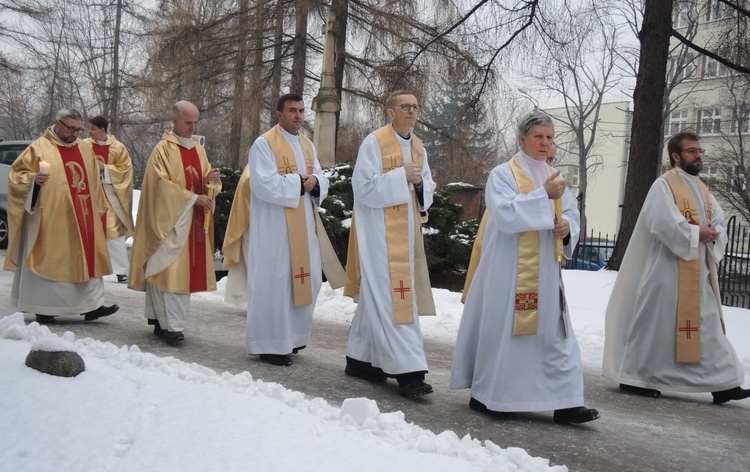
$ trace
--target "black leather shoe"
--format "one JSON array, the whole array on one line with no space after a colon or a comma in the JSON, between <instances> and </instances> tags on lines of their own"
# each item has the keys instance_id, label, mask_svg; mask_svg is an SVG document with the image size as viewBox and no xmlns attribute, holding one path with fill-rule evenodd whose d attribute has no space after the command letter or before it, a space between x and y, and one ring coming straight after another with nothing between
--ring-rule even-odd
<instances>
[{"instance_id":1,"label":"black leather shoe","mask_svg":"<svg viewBox=\"0 0 750 472\"><path fill-rule=\"evenodd\" d=\"M105 306L103 305L98 308L89 312L83 313L82 316L84 316L86 321L91 321L96 320L103 317L109 316L115 313L120 309L118 305Z\"/></svg>"},{"instance_id":2,"label":"black leather shoe","mask_svg":"<svg viewBox=\"0 0 750 472\"><path fill-rule=\"evenodd\" d=\"M53 316L40 314L36 314L36 318L35 316L36 321L40 324L51 324L56 322L55 317Z\"/></svg>"},{"instance_id":3,"label":"black leather shoe","mask_svg":"<svg viewBox=\"0 0 750 472\"><path fill-rule=\"evenodd\" d=\"M183 333L178 331L171 331L163 330L163 336L167 343L174 345L182 341L184 341L185 337Z\"/></svg>"},{"instance_id":4,"label":"black leather shoe","mask_svg":"<svg viewBox=\"0 0 750 472\"><path fill-rule=\"evenodd\" d=\"M599 412L595 409L590 409L582 406L557 410L554 411L554 421L561 424L574 423L578 424L592 421L600 417Z\"/></svg>"},{"instance_id":5,"label":"black leather shoe","mask_svg":"<svg viewBox=\"0 0 750 472\"><path fill-rule=\"evenodd\" d=\"M510 418L516 415L512 412L506 412L490 410L486 405L472 397L471 396L469 403L470 408L481 413L500 418Z\"/></svg>"},{"instance_id":6,"label":"black leather shoe","mask_svg":"<svg viewBox=\"0 0 750 472\"><path fill-rule=\"evenodd\" d=\"M129 279L128 280L128 275L117 275L117 282L120 283L127 283Z\"/></svg>"},{"instance_id":7,"label":"black leather shoe","mask_svg":"<svg viewBox=\"0 0 750 472\"><path fill-rule=\"evenodd\" d=\"M260 354L260 361L273 365L278 366L289 366L293 364L293 362L289 355L265 354Z\"/></svg>"},{"instance_id":8,"label":"black leather shoe","mask_svg":"<svg viewBox=\"0 0 750 472\"><path fill-rule=\"evenodd\" d=\"M168 331L161 328L160 324L157 320L153 320L149 319L149 324L153 324L154 328L153 333L157 336L161 337L165 337ZM184 336L183 334L183 338L184 340Z\"/></svg>"},{"instance_id":9,"label":"black leather shoe","mask_svg":"<svg viewBox=\"0 0 750 472\"><path fill-rule=\"evenodd\" d=\"M734 387L736 388L716 392L712 392L713 398L713 403L718 405L725 403L731 400L738 400L745 399L750 397L750 389L743 389L740 387Z\"/></svg>"},{"instance_id":10,"label":"black leather shoe","mask_svg":"<svg viewBox=\"0 0 750 472\"><path fill-rule=\"evenodd\" d=\"M345 369L345 374L349 376L361 378L368 381L376 383L382 382L387 379L387 375L380 369L372 367L367 370L358 368L348 363Z\"/></svg>"},{"instance_id":11,"label":"black leather shoe","mask_svg":"<svg viewBox=\"0 0 750 472\"><path fill-rule=\"evenodd\" d=\"M399 381L399 395L409 398L414 398L428 394L433 392L432 386L419 379L414 379L401 383Z\"/></svg>"},{"instance_id":12,"label":"black leather shoe","mask_svg":"<svg viewBox=\"0 0 750 472\"><path fill-rule=\"evenodd\" d=\"M292 351L292 354L296 354L300 351L306 348L306 345L302 345L304 346L295 347Z\"/></svg>"},{"instance_id":13,"label":"black leather shoe","mask_svg":"<svg viewBox=\"0 0 750 472\"><path fill-rule=\"evenodd\" d=\"M661 396L661 392L658 390L640 387L630 385L626 384L620 384L619 388L624 391L638 395L653 398L658 398Z\"/></svg>"}]
</instances>

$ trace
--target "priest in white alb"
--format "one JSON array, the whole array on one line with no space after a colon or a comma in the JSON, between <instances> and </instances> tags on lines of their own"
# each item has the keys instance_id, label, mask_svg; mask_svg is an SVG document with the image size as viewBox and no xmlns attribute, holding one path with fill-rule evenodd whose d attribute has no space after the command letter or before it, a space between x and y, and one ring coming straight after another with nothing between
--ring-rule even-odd
<instances>
[{"instance_id":1,"label":"priest in white alb","mask_svg":"<svg viewBox=\"0 0 750 472\"><path fill-rule=\"evenodd\" d=\"M277 103L278 124L256 139L249 152L248 160L250 193L249 247L247 253L247 353L259 356L261 361L275 366L288 366L294 363L290 355L306 347L310 339L313 312L322 283L323 271L334 289L346 283L345 274L322 225L317 208L328 193L328 181L319 164L313 143L300 132L304 123L305 106L301 95L285 94L280 97Z\"/></svg>"},{"instance_id":2,"label":"priest in white alb","mask_svg":"<svg viewBox=\"0 0 750 472\"><path fill-rule=\"evenodd\" d=\"M352 179L354 207L348 251L347 272L352 283L343 292L358 301L347 344L345 374L375 382L394 376L399 384L399 395L412 398L431 393L434 389L424 380L428 369L418 315L435 315L435 309L430 286L423 241L420 212L425 212L432 204L435 187L423 143L412 133L420 110L416 96L411 91L394 91L386 101L386 113L391 122L368 135L360 146Z\"/></svg>"},{"instance_id":3,"label":"priest in white alb","mask_svg":"<svg viewBox=\"0 0 750 472\"><path fill-rule=\"evenodd\" d=\"M518 412L554 410L554 421L560 423L584 423L599 418L598 410L584 407L584 385L580 350L568 317L558 252L562 250L565 258L570 258L578 239L580 219L574 198L566 188L567 182L546 161L553 143L554 131L552 118L537 110L523 117L518 126L520 152L492 170L485 189L487 207L475 242L464 291L465 305L457 337L450 386L455 389L471 388L470 408L491 415L505 415ZM560 218L556 220L555 201L560 199ZM559 249L558 240L564 241Z\"/></svg>"},{"instance_id":4,"label":"priest in white alb","mask_svg":"<svg viewBox=\"0 0 750 472\"><path fill-rule=\"evenodd\" d=\"M667 147L672 168L655 181L648 193L630 240L606 310L603 375L619 383L620 390L657 399L662 391L692 393L711 392L715 405L750 397L750 390L741 387L744 381L744 369L725 333L716 267L723 257L727 240L722 209L698 176L703 167L703 151L698 134L689 131L677 133L669 139Z\"/></svg>"}]
</instances>

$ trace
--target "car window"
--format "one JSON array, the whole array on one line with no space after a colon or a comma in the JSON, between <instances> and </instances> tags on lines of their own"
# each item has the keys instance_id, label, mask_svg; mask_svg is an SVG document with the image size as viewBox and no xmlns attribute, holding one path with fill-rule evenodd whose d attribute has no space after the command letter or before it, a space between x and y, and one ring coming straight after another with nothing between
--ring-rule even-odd
<instances>
[{"instance_id":1,"label":"car window","mask_svg":"<svg viewBox=\"0 0 750 472\"><path fill-rule=\"evenodd\" d=\"M21 146L4 148L0 150L0 163L4 164L9 165L13 164L19 155L22 153L26 146Z\"/></svg>"}]
</instances>

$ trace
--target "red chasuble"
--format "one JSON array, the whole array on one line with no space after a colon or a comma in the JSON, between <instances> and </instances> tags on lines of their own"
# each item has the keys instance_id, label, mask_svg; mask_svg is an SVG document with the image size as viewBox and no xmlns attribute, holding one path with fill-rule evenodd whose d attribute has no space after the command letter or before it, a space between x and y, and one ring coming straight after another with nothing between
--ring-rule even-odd
<instances>
[{"instance_id":1,"label":"red chasuble","mask_svg":"<svg viewBox=\"0 0 750 472\"><path fill-rule=\"evenodd\" d=\"M200 208L194 208L188 243L189 247L190 267L190 292L207 291L206 271L206 246L207 242L203 227L205 212ZM189 149L179 146L185 175L186 189L198 195L204 195L203 173L198 153L195 147Z\"/></svg>"},{"instance_id":2,"label":"red chasuble","mask_svg":"<svg viewBox=\"0 0 750 472\"><path fill-rule=\"evenodd\" d=\"M104 161L105 164L108 164L109 152L109 145L101 145L94 143L92 145L94 153L98 156L102 157Z\"/></svg>"},{"instance_id":3,"label":"red chasuble","mask_svg":"<svg viewBox=\"0 0 750 472\"><path fill-rule=\"evenodd\" d=\"M93 278L95 271L95 232L94 228L95 220L89 184L83 158L77 145L70 147L58 146L63 163L74 208L78 227L85 255L89 278Z\"/></svg>"}]
</instances>

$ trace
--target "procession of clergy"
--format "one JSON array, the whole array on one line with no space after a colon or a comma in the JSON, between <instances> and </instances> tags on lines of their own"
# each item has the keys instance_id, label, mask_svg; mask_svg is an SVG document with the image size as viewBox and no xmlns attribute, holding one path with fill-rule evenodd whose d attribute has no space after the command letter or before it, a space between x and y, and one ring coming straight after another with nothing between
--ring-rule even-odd
<instances>
[{"instance_id":1,"label":"procession of clergy","mask_svg":"<svg viewBox=\"0 0 750 472\"><path fill-rule=\"evenodd\" d=\"M329 188L312 142L302 134L305 106L301 95L285 94L277 101L278 124L255 140L234 198L223 249L229 271L225 300L247 307L247 353L275 366L291 366L294 355L309 344L315 303L324 278L358 302L347 341L345 374L371 382L398 381L400 395L413 399L432 392L418 316L436 314L429 281L422 232L436 187L423 143L412 133L421 109L416 95L408 91L395 91L385 101L388 124L370 133L360 146L352 178L354 199L346 271L341 267L317 211ZM9 173L9 242L4 269L14 271L11 305L34 315L39 323L54 323L57 316L74 315L93 321L117 312L117 305L106 306L102 276L113 273L131 289L146 292L145 316L156 334L172 345L184 342L192 293L217 289L213 261L213 212L221 184L220 171L212 168L203 147L193 139L200 111L188 101L173 104L171 130L165 131L146 164L135 226L132 220L133 169L127 149L107 131L107 120L99 116L88 120L90 139L80 140L84 118L74 109L60 109L53 124L17 158ZM474 245L463 294L465 306L457 337L450 388L471 388L470 408L499 418L523 412L552 411L557 423L584 423L599 418L598 410L585 407L580 349L568 317L560 260L571 258L579 236L579 213L566 181L552 166L554 129L550 116L536 110L522 118L518 126L519 153L491 171L486 187L486 208ZM656 180L648 194L631 239L606 312L603 374L629 393L657 398L662 392L711 392L715 404L747 398L743 367L725 334L716 271L727 241L721 207L698 177L703 165L700 137L689 131L673 135L667 144L672 169ZM134 236L130 264L125 249L125 237Z\"/></svg>"}]
</instances>

